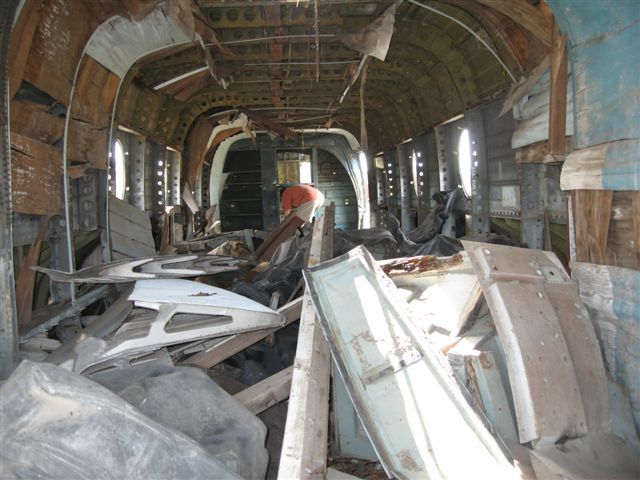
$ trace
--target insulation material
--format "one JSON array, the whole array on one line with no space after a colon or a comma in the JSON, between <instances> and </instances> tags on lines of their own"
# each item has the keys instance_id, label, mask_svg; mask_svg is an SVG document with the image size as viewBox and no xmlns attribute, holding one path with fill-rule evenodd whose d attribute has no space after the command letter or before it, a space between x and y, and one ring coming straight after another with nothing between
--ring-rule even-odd
<instances>
[{"instance_id":1,"label":"insulation material","mask_svg":"<svg viewBox=\"0 0 640 480\"><path fill-rule=\"evenodd\" d=\"M12 206L14 212L29 214L52 215L60 214L62 210L62 154L61 150L52 146L12 132L11 138L12 168L11 178L12 186Z\"/></svg>"},{"instance_id":2,"label":"insulation material","mask_svg":"<svg viewBox=\"0 0 640 480\"><path fill-rule=\"evenodd\" d=\"M382 14L359 32L354 34L344 34L339 36L340 41L349 47L363 54L377 58L381 61L385 60L394 31L397 2L393 2Z\"/></svg>"}]
</instances>

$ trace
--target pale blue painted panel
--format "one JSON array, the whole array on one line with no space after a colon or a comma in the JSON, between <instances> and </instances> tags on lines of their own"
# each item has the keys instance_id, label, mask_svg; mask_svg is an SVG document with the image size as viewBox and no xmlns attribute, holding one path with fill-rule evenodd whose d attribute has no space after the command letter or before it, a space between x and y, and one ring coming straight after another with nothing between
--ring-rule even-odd
<instances>
[{"instance_id":1,"label":"pale blue painted panel","mask_svg":"<svg viewBox=\"0 0 640 480\"><path fill-rule=\"evenodd\" d=\"M569 39L569 55L574 81L575 128L574 145L578 149L618 140L640 138L640 2L636 0L547 0L562 31ZM630 146L615 146L607 152L602 170L602 184L604 189L634 190L639 188L640 180L638 148L636 143Z\"/></svg>"},{"instance_id":2,"label":"pale blue painted panel","mask_svg":"<svg viewBox=\"0 0 640 480\"><path fill-rule=\"evenodd\" d=\"M607 149L602 170L602 181L603 189L612 190L640 190L640 140L628 140L615 142Z\"/></svg>"}]
</instances>

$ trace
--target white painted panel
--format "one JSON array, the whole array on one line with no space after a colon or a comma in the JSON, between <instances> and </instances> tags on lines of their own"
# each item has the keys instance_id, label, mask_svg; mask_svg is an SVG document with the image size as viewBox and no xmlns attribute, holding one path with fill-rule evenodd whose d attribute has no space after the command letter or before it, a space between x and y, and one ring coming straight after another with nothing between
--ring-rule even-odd
<instances>
[{"instance_id":1,"label":"white painted panel","mask_svg":"<svg viewBox=\"0 0 640 480\"><path fill-rule=\"evenodd\" d=\"M173 20L166 13L166 7L160 5L140 21L136 21L121 17L115 17L101 25L95 33L86 48L86 53L122 79L136 60L160 48L193 41L187 37Z\"/></svg>"}]
</instances>

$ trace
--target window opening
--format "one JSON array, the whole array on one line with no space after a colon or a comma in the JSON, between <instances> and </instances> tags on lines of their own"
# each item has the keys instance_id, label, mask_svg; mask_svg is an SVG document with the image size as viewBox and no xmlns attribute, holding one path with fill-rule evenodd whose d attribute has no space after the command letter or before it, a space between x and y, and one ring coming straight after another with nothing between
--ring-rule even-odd
<instances>
[{"instance_id":1,"label":"window opening","mask_svg":"<svg viewBox=\"0 0 640 480\"><path fill-rule=\"evenodd\" d=\"M472 192L472 174L471 163L472 165L471 144L470 137L468 129L463 129L460 135L458 147L458 164L461 186L466 196L471 198Z\"/></svg>"},{"instance_id":2,"label":"window opening","mask_svg":"<svg viewBox=\"0 0 640 480\"><path fill-rule=\"evenodd\" d=\"M119 199L123 200L125 196L125 182L125 156L123 146L119 139L114 142L114 177L115 175L114 184L115 196Z\"/></svg>"},{"instance_id":3,"label":"window opening","mask_svg":"<svg viewBox=\"0 0 640 480\"><path fill-rule=\"evenodd\" d=\"M309 152L289 151L277 152L278 185L305 183L312 183L311 155Z\"/></svg>"}]
</instances>

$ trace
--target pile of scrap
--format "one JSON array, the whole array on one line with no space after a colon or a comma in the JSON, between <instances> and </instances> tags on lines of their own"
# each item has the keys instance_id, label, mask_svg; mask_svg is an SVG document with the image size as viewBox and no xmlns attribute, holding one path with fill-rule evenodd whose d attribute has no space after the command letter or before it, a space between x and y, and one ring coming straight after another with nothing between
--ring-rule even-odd
<instances>
[{"instance_id":1,"label":"pile of scrap","mask_svg":"<svg viewBox=\"0 0 640 480\"><path fill-rule=\"evenodd\" d=\"M440 478L555 479L638 478L640 446L625 393L608 378L596 333L575 284L553 253L463 240L464 250L449 256L397 256L408 247L384 229L343 232L334 229L335 206L331 204L314 224L304 228L290 218L255 243L256 231L212 236L213 251L121 260L68 273L39 269L56 282L74 282L85 287L76 299L33 314L29 330L21 337L24 361L1 390L3 477L82 475L103 478L354 478ZM75 330L59 329L69 319L79 319Z\"/></svg>"}]
</instances>

